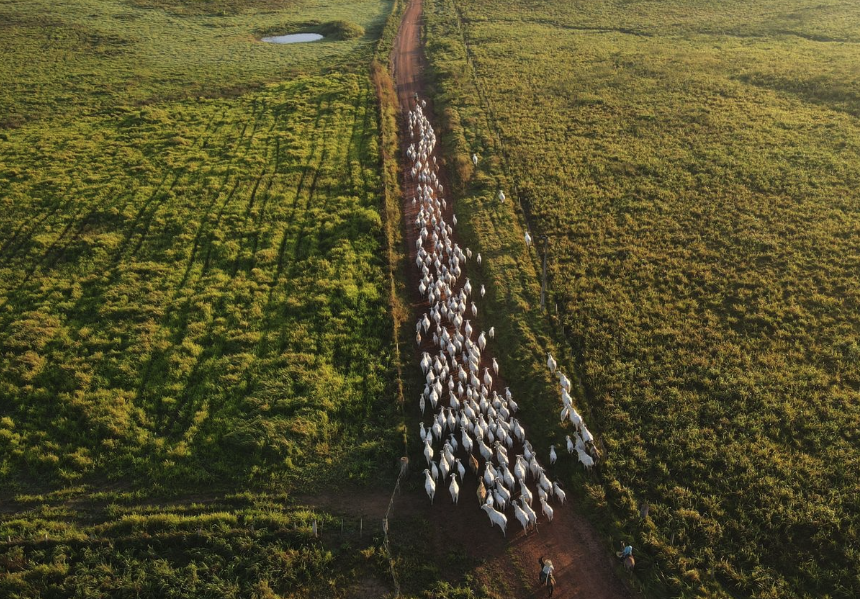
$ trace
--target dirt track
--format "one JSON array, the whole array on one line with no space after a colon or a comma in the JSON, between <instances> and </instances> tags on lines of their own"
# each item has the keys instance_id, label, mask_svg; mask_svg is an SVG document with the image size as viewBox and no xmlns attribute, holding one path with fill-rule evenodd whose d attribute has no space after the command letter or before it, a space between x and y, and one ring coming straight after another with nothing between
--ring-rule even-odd
<instances>
[{"instance_id":1,"label":"dirt track","mask_svg":"<svg viewBox=\"0 0 860 599\"><path fill-rule=\"evenodd\" d=\"M452 506L445 487L438 490L436 503L431 508L422 492L418 508L435 525L433 545L441 551L450 546L463 546L473 557L486 560L477 573L489 588L499 591L506 589L505 595L520 598L546 596L546 590L537 584L538 558L543 555L553 559L557 582L554 597L561 598L616 599L635 596L618 577L613 557L607 550L595 528L570 505L556 506L554 521L549 524L541 514L539 521L539 531L524 535L513 515L509 514L508 537L504 539L497 528L490 529L488 517L478 509L475 477L468 475L462 486L459 507ZM410 137L406 127L406 114L413 105L416 92L429 103L424 113L433 118L432 105L424 93L423 76L425 61L421 39L422 0L411 0L402 20L393 55L394 72L401 111L401 164L407 164L406 149ZM402 208L404 216L404 234L410 255L410 262L414 266L416 229L408 224L414 222L416 211L410 200L415 194L415 185L404 178ZM415 317L427 310L427 306L417 294L417 272L411 267L409 276ZM446 188L450 189L444 171L439 174ZM396 502L394 510L402 509L402 502ZM439 132L438 122L433 127ZM446 221L450 219L450 206Z\"/></svg>"}]
</instances>

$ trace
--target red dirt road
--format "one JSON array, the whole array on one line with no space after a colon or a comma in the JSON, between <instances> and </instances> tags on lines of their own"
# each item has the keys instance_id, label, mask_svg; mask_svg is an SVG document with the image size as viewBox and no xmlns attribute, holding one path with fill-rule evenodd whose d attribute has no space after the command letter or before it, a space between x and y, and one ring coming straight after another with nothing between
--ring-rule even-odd
<instances>
[{"instance_id":1,"label":"red dirt road","mask_svg":"<svg viewBox=\"0 0 860 599\"><path fill-rule=\"evenodd\" d=\"M497 528L491 529L486 514L480 512L475 494L477 482L470 473L461 486L459 506L452 506L446 485L438 485L435 505L430 506L425 495L404 497L394 502L394 516L409 502L408 510L423 513L434 526L434 538L429 540L441 555L447 547L464 547L471 557L484 560L476 574L490 589L502 595L517 598L545 597L548 591L537 583L538 557L545 556L552 559L555 566L556 585L554 598L618 599L637 596L619 579L614 560L594 527L570 505L560 506L554 502L554 520L550 524L542 514L538 520L539 531L524 535L512 513L508 511L508 531L506 539ZM432 106L424 94L423 76L425 60L421 38L422 0L411 0L402 20L393 53L394 73L401 110L401 165L409 164L405 153L410 137L406 128L408 110L413 106L416 92L429 103L424 113L432 118ZM414 266L417 231L413 225L417 211L410 200L415 196L415 185L404 177L402 185L404 234L410 255L409 281L416 318L429 308L416 291L418 279ZM424 468L423 459L420 465L413 465L413 477ZM445 217L449 223L454 199L450 203ZM450 190L443 169L439 176ZM491 357L485 352L485 361Z\"/></svg>"}]
</instances>

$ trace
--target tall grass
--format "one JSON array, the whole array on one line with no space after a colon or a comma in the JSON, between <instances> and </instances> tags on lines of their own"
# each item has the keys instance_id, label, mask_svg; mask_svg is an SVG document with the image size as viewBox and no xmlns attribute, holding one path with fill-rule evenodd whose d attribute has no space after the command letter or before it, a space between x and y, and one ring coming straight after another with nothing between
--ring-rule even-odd
<instances>
[{"instance_id":1,"label":"tall grass","mask_svg":"<svg viewBox=\"0 0 860 599\"><path fill-rule=\"evenodd\" d=\"M6 488L48 488L77 481L148 480L157 488L213 482L312 486L319 480L367 480L392 451L394 372L387 311L377 110L368 68L388 5L364 2L334 7L238 5L224 15L179 9L187 5L73 1L61 12L35 0L21 7L3 6L7 65L0 77L8 114L23 115L20 121L6 123L0 155L0 408L0 476ZM256 42L253 32L282 22L329 22L348 15L368 31L361 39L288 46ZM40 85L44 93L22 94L26 85ZM93 51L94 30L107 51ZM78 68L99 85L83 85ZM210 67L229 55L220 74Z\"/></svg>"},{"instance_id":2,"label":"tall grass","mask_svg":"<svg viewBox=\"0 0 860 599\"><path fill-rule=\"evenodd\" d=\"M559 306L555 336L574 350L593 421L608 452L599 487L587 486L592 505L608 510L636 539L640 581L656 596L738 595L759 597L852 596L860 592L852 538L857 528L860 412L854 351L860 326L856 308L860 294L856 272L856 183L860 177L857 137L856 9L840 3L638 3L446 2L428 2L428 46L449 132L447 140L466 205L477 207L469 222L482 248L500 245L492 222L515 216L490 201L496 187L512 189L535 233L550 234L550 307ZM492 282L506 293L526 272L516 251L496 257L505 263ZM487 157L476 173L467 162L471 150ZM642 501L652 506L647 522L637 518ZM537 330L525 315L515 321Z\"/></svg>"},{"instance_id":3,"label":"tall grass","mask_svg":"<svg viewBox=\"0 0 860 599\"><path fill-rule=\"evenodd\" d=\"M363 529L360 520L340 518L326 512L292 504L278 496L239 494L226 497L220 502L205 502L168 507L112 502L102 510L33 510L20 519L0 523L0 592L5 597L78 597L139 596L180 597L207 595L222 597L315 597L348 592L368 580L385 590L386 563L379 557L382 542L376 529Z\"/></svg>"},{"instance_id":4,"label":"tall grass","mask_svg":"<svg viewBox=\"0 0 860 599\"><path fill-rule=\"evenodd\" d=\"M291 494L368 485L385 479L399 442L397 356L388 309L396 295L383 216L391 207L384 194L379 110L370 68L391 3L361 1L336 4L79 0L58 5L31 0L0 8L0 115L0 502L0 596L121 596L316 597L356 593L369 586L386 593L387 562L380 557L378 522L346 521L324 510L297 505ZM279 47L258 42L263 32L325 31L326 41ZM311 534L315 519L322 531L319 539Z\"/></svg>"}]
</instances>

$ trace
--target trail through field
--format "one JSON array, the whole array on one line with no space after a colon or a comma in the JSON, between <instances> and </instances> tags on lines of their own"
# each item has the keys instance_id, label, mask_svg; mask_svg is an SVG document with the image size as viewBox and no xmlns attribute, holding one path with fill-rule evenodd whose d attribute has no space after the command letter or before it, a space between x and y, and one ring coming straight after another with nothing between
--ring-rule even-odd
<instances>
[{"instance_id":1,"label":"trail through field","mask_svg":"<svg viewBox=\"0 0 860 599\"><path fill-rule=\"evenodd\" d=\"M559 506L556 502L554 520L550 524L542 514L538 521L539 530L525 534L510 512L506 539L497 528L490 528L489 519L480 511L476 494L477 478L469 473L461 486L459 506L453 507L444 484L437 489L434 505L430 506L424 493L404 500L418 505L432 525L434 549L443 557L449 547L463 548L470 557L484 561L475 574L490 588L512 597L543 597L548 592L538 584L538 557L543 556L552 559L555 566L556 587L554 597L563 598L581 597L615 599L634 596L616 574L612 555L608 553L596 529L570 505ZM421 39L422 0L411 0L403 17L393 53L394 70L401 111L402 164L407 164L406 151L409 143L408 112L415 102L415 93L425 99L423 76L425 61ZM416 184L403 178L403 196L404 234L410 254L410 265L415 264L417 231L413 225L419 208L407 200L416 195ZM409 283L416 318L428 310L428 303L417 294L418 274L416 268L409 268ZM482 370L492 358L488 349L482 356ZM440 176L446 188L450 189L443 169ZM402 500L395 503L395 513L404 506ZM463 277L469 276L468 269L476 266L471 260ZM445 217L449 221L452 208L449 204ZM432 117L433 110L429 106L424 113ZM412 470L425 467L423 462Z\"/></svg>"}]
</instances>

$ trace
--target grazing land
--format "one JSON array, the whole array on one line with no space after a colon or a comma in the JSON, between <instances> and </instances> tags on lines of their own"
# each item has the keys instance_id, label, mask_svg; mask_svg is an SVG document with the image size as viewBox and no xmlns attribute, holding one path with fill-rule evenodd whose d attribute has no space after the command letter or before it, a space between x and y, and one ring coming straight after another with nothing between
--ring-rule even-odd
<instances>
[{"instance_id":1,"label":"grazing land","mask_svg":"<svg viewBox=\"0 0 860 599\"><path fill-rule=\"evenodd\" d=\"M373 45L337 47L319 52L341 54L338 74L322 73L315 54L292 56L292 47L254 43L276 58L297 62L306 72L237 97L207 97L186 101L142 101L142 106L113 104L106 114L90 115L86 92L74 90L68 103L57 99L56 115L31 114L35 121L4 130L0 278L3 426L2 476L7 480L77 481L88 473L206 482L232 477L263 481L314 477L320 465L338 463L347 447L352 454L337 475L369 477L366 460L377 453L374 432L390 427L384 410L373 419L368 416L384 394L390 375L381 231L376 113L367 68ZM182 54L185 47L158 46L164 54ZM106 59L134 69L132 57ZM159 73L148 87L168 86ZM263 65L256 76L274 76Z\"/></svg>"},{"instance_id":2,"label":"grazing land","mask_svg":"<svg viewBox=\"0 0 860 599\"><path fill-rule=\"evenodd\" d=\"M486 255L497 305L511 316L510 354L527 353L536 293L518 224L525 215L534 236L549 234L550 304L554 334L576 357L587 411L607 453L598 484L581 483L593 508L608 508L636 547L638 580L655 596L852 597L860 594L856 537L860 520L860 280L859 276L860 74L857 69L860 17L856 4L841 2L581 2L428 0L425 4L427 45L436 88L437 110L447 125L446 143L466 236ZM500 205L494 198L500 187L521 204ZM473 150L484 157L476 170L468 160ZM650 503L650 517L640 521L638 507Z\"/></svg>"},{"instance_id":3,"label":"grazing land","mask_svg":"<svg viewBox=\"0 0 860 599\"><path fill-rule=\"evenodd\" d=\"M333 530L336 517L323 510L294 504L292 494L341 484L394 483L394 462L402 451L384 234L379 116L369 66L393 4L361 0L328 5L305 2L159 2L80 0L58 3L29 0L0 6L0 503L0 595L5 597L143 595L154 596L311 596L342 591L366 575L371 586L390 578L376 529L359 537L357 520L331 548L312 538L312 521ZM325 41L283 46L259 43L261 34L320 31Z\"/></svg>"}]
</instances>

